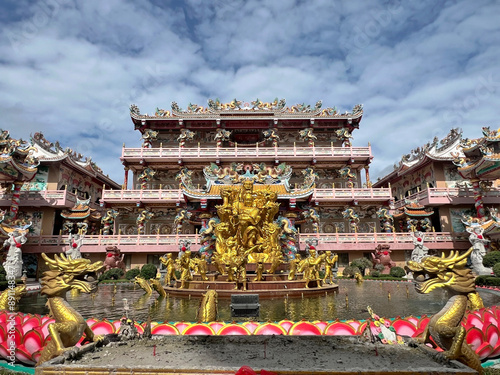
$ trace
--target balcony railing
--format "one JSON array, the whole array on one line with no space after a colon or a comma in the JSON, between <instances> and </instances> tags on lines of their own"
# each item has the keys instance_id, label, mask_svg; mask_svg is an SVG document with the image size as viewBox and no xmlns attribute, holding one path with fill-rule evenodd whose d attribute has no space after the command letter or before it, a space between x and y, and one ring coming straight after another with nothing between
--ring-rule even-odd
<instances>
[{"instance_id":1,"label":"balcony railing","mask_svg":"<svg viewBox=\"0 0 500 375\"><path fill-rule=\"evenodd\" d=\"M130 202L162 200L160 201L173 200L178 201L183 200L183 194L181 189L166 189L148 190L103 190L102 202ZM391 199L391 191L387 188L361 188L351 189L314 189L312 199L319 201L328 201L332 200L343 201L366 200L387 200ZM203 192L204 191L196 188L191 191Z\"/></svg>"},{"instance_id":2,"label":"balcony railing","mask_svg":"<svg viewBox=\"0 0 500 375\"><path fill-rule=\"evenodd\" d=\"M474 203L474 195L472 189L467 189L451 188L445 187L447 188L427 188L419 192L406 197L407 200L418 200L422 205L445 204L452 204L453 203L457 204L464 203L462 204ZM487 201L491 200L491 203L496 203L500 198L500 190L496 189L491 190L482 193L483 199ZM395 208L399 208L405 205L405 199L401 199L395 202Z\"/></svg>"},{"instance_id":3,"label":"balcony railing","mask_svg":"<svg viewBox=\"0 0 500 375\"><path fill-rule=\"evenodd\" d=\"M72 207L76 202L76 196L75 194L65 190L44 190L40 191L24 191L20 192L20 206L47 206ZM11 204L12 197L11 193L4 193L0 195L0 205L5 206Z\"/></svg>"},{"instance_id":4,"label":"balcony railing","mask_svg":"<svg viewBox=\"0 0 500 375\"><path fill-rule=\"evenodd\" d=\"M159 245L163 246L172 245L179 245L179 240L189 240L196 246L199 242L199 234L165 235L145 234L141 235L85 235L84 246L96 246ZM304 249L306 239L317 239L320 244L336 244L405 243L411 244L414 238L408 233L374 233L311 233L299 235L299 242ZM55 235L28 236L27 246L59 246L70 245L67 236ZM468 241L468 233L440 232L433 232L425 234L425 243L439 243L459 241Z\"/></svg>"},{"instance_id":5,"label":"balcony railing","mask_svg":"<svg viewBox=\"0 0 500 375\"><path fill-rule=\"evenodd\" d=\"M221 147L203 148L199 146L191 148L189 147L183 148L179 147L173 148L122 148L122 158L127 159L131 159L135 158L142 159L166 158L181 159L185 160L202 158L221 159L227 158L233 160L233 159L264 158L306 158L328 158L329 160L342 159L355 159L360 158L365 160L371 158L371 147L318 147L314 146L272 147L239 147L238 146L227 148Z\"/></svg>"}]
</instances>

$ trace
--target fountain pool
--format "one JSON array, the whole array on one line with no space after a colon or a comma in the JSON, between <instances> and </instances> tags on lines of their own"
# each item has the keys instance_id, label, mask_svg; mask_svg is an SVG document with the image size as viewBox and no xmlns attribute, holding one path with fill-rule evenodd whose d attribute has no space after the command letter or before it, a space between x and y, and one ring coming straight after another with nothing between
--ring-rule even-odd
<instances>
[{"instance_id":1,"label":"fountain pool","mask_svg":"<svg viewBox=\"0 0 500 375\"><path fill-rule=\"evenodd\" d=\"M369 281L359 284L351 280L338 280L339 289L337 293L330 293L321 296L301 298L260 299L260 316L252 319L260 321L278 321L286 319L296 321L303 319L314 320L356 319L360 320L368 318L367 306L371 306L378 315L386 317L431 315L439 311L448 299L446 292L440 289L426 295L419 294L415 291L412 283L404 282L389 282ZM186 299L174 297L159 298L156 292L149 296L144 294L143 290L130 284L118 284L114 292L114 285L100 285L96 295L68 293L67 298L69 303L86 318L108 319L113 320L118 319L125 314L123 298L126 298L131 309L130 314L136 321L147 321L149 311L152 321L194 321L199 302L196 298ZM35 293L23 297L19 303L19 311L29 313L48 314L48 309L45 305L47 298ZM230 315L230 300L219 300L218 316L220 321L249 320L248 318L233 319ZM478 289L486 307L500 304L500 292Z\"/></svg>"}]
</instances>

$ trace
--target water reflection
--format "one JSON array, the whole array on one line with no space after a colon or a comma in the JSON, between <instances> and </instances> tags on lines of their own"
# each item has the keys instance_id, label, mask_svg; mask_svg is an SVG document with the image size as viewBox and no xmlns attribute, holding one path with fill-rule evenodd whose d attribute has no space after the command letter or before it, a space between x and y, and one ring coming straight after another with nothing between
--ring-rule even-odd
<instances>
[{"instance_id":1,"label":"water reflection","mask_svg":"<svg viewBox=\"0 0 500 375\"><path fill-rule=\"evenodd\" d=\"M306 298L284 298L268 300L261 299L260 317L253 320L268 321L277 321L285 319L296 321L302 319L312 320L357 319L365 319L369 317L366 307L371 306L377 314L387 317L433 314L440 310L449 298L442 288L428 295L417 294L411 284L388 282L365 282L361 284L346 280L339 280L339 292L322 296ZM86 318L99 318L118 319L125 314L123 298L127 299L131 308L130 314L135 320L146 321L149 313L153 321L194 321L199 304L199 299L182 299L169 296L160 299L156 293L145 295L142 289L136 289L130 285L119 285L116 289L111 285L101 285L95 297L82 293L67 293L68 302ZM49 314L45 304L47 299L37 294L30 294L20 300L19 311L43 314ZM500 305L500 296L491 291L479 290L486 306ZM219 320L231 321L229 300L219 300ZM250 320L244 318L236 320Z\"/></svg>"}]
</instances>

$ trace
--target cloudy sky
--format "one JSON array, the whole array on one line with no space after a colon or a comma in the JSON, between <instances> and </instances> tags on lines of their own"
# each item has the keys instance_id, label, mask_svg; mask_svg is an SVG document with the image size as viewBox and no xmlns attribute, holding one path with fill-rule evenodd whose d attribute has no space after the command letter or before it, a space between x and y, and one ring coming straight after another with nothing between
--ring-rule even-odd
<instances>
[{"instance_id":1,"label":"cloudy sky","mask_svg":"<svg viewBox=\"0 0 500 375\"><path fill-rule=\"evenodd\" d=\"M0 100L1 128L10 130L12 136L27 139L32 132L41 131L49 138L93 158L101 168L119 183L123 183L123 170L119 160L123 141L129 147L140 147L140 134L134 131L127 107L134 102L144 112L152 113L156 107L169 109L172 100L185 108L189 102L205 105L208 98L271 101L276 97L286 98L288 104L322 102L325 107L335 106L343 112L360 103L364 105L364 116L359 130L354 133L354 146L365 146L371 141L375 158L371 168L372 177L384 175L406 153L437 137L442 138L454 127L462 128L466 137L479 138L482 126L499 127L500 45L500 2L493 0L344 1L314 0L276 0L270 1L210 0L171 1L165 0L1 0L0 5L0 48Z\"/></svg>"}]
</instances>

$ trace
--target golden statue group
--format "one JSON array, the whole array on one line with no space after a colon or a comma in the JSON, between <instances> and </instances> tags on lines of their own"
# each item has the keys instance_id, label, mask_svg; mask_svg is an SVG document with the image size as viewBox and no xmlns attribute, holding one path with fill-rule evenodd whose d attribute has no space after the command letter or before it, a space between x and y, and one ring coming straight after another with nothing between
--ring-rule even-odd
<instances>
[{"instance_id":1,"label":"golden statue group","mask_svg":"<svg viewBox=\"0 0 500 375\"><path fill-rule=\"evenodd\" d=\"M219 275L227 276L226 281L235 283L235 289L247 290L247 267L250 262L256 264L254 282L265 281L264 273L271 274L278 272L281 264L287 263L289 270L287 280L294 280L299 276L304 280L306 289L312 286L320 287L322 281L333 281L333 267L338 257L329 251L319 255L313 246L309 245L309 254L304 259L292 252L284 255L283 240L297 232L288 219L280 217L274 220L279 210L276 192L272 191L269 185L255 192L253 180L247 179L240 185L226 186L221 189L222 205L216 206L219 219L211 219L209 227L203 234L215 238L215 251L209 260L204 253L200 252L200 257L192 257L190 250L182 251L180 257L175 260L171 253L160 259L168 271L164 282L168 285L175 277L175 269L180 270L180 289L187 289L193 278L193 273L198 274L202 281L207 281L208 262L213 263ZM325 264L325 276L320 279L320 268ZM270 264L269 269L265 270L265 264Z\"/></svg>"}]
</instances>

